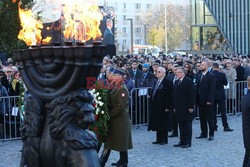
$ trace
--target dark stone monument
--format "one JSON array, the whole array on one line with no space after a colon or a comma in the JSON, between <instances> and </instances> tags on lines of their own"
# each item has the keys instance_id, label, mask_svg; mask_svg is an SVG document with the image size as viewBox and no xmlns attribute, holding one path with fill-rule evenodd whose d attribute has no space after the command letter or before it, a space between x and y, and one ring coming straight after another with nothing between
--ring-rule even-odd
<instances>
[{"instance_id":1,"label":"dark stone monument","mask_svg":"<svg viewBox=\"0 0 250 167\"><path fill-rule=\"evenodd\" d=\"M25 95L25 115L23 124L21 129L23 142L22 156L20 166L25 167L99 167L100 165L96 149L98 145L96 135L92 132L88 130L88 126L94 121L94 109L92 105L93 98L91 94L84 89L86 86L86 77L96 77L102 66L102 60L106 53L107 48L99 43L93 43L93 45L63 46L37 46L25 50L15 51L14 58L18 64L24 81L29 91Z\"/></svg>"}]
</instances>

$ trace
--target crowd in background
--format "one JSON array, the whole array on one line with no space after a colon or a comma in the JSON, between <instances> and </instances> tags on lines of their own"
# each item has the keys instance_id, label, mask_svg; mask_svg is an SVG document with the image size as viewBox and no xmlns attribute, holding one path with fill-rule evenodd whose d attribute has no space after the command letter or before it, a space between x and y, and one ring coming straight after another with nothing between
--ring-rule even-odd
<instances>
[{"instance_id":1,"label":"crowd in background","mask_svg":"<svg viewBox=\"0 0 250 167\"><path fill-rule=\"evenodd\" d=\"M22 83L21 77L17 67L16 66L15 67L11 58L10 58L5 62L1 62L0 65L0 127L0 138L4 137L3 136L3 133L2 133L4 124L13 122L16 125L19 121L19 116L17 106L18 108L18 100L19 100L18 96L20 96ZM8 126L5 127L8 128Z\"/></svg>"}]
</instances>

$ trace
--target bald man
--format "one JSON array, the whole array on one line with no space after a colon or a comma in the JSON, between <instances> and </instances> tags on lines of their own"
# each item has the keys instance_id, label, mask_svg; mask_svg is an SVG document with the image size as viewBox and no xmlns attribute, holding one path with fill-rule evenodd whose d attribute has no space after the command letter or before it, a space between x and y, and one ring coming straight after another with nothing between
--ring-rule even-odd
<instances>
[{"instance_id":1,"label":"bald man","mask_svg":"<svg viewBox=\"0 0 250 167\"><path fill-rule=\"evenodd\" d=\"M250 167L250 76L248 76L247 80L247 84L248 90L247 95L244 96L241 104L242 112L243 133L244 145L246 151L245 154L243 165L243 167Z\"/></svg>"},{"instance_id":2,"label":"bald man","mask_svg":"<svg viewBox=\"0 0 250 167\"><path fill-rule=\"evenodd\" d=\"M156 76L157 78L156 83L153 88L151 98L152 96L150 116L148 130L156 131L156 141L152 143L155 144L159 144L161 145L168 144L168 128L169 120L168 122L169 116L169 112L172 107L173 99L173 83L169 80L165 78L166 74L166 72L165 68L161 67L159 67L156 72Z\"/></svg>"},{"instance_id":3,"label":"bald man","mask_svg":"<svg viewBox=\"0 0 250 167\"><path fill-rule=\"evenodd\" d=\"M208 62L204 61L201 64L201 69L202 73L198 76L197 81L197 103L199 107L200 125L201 129L201 133L199 137L195 137L198 139L207 138L208 136L208 126L209 128L209 141L210 141L214 140L214 136L215 122L213 115L212 107L214 102L215 87L216 83L216 79L213 74L208 71Z\"/></svg>"}]
</instances>

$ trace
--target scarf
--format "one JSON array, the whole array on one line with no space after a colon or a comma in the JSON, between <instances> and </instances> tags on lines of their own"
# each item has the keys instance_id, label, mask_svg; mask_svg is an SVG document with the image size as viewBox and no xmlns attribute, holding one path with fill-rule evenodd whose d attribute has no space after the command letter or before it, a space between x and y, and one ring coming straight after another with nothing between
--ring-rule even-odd
<instances>
[{"instance_id":1,"label":"scarf","mask_svg":"<svg viewBox=\"0 0 250 167\"><path fill-rule=\"evenodd\" d=\"M16 85L19 81L17 79L13 79L11 83L13 90L16 91Z\"/></svg>"}]
</instances>

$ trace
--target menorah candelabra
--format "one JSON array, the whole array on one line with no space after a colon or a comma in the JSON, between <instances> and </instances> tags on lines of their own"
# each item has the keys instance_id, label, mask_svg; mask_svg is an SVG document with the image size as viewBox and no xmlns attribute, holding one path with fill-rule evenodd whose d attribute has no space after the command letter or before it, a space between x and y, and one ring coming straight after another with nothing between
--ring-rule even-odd
<instances>
[{"instance_id":1,"label":"menorah candelabra","mask_svg":"<svg viewBox=\"0 0 250 167\"><path fill-rule=\"evenodd\" d=\"M24 50L16 51L14 55L14 60L18 63L23 79L28 91L25 95L25 116L21 131L22 133L23 145L21 162L20 166L37 167L77 167L81 166L92 167L100 167L99 160L96 150L97 146L97 140L95 134L86 129L94 120L94 109L92 105L93 97L85 90L87 77L96 77L102 66L102 60L106 53L107 48L99 43L93 43L93 45L81 46L37 46Z\"/></svg>"}]
</instances>

